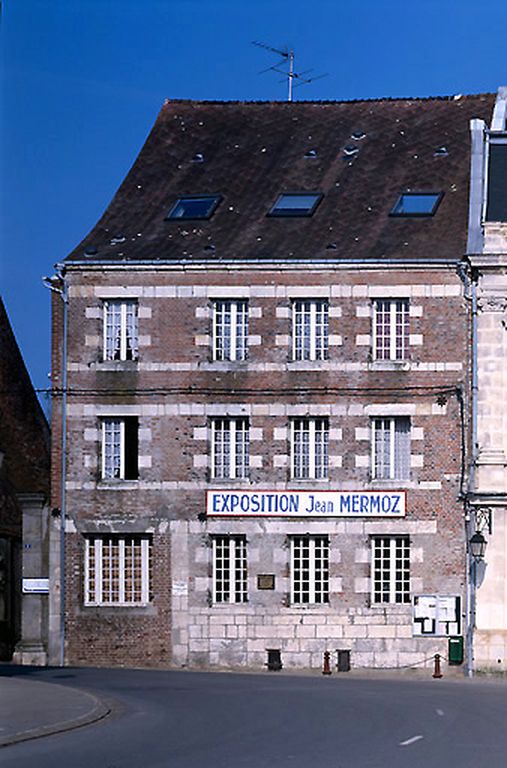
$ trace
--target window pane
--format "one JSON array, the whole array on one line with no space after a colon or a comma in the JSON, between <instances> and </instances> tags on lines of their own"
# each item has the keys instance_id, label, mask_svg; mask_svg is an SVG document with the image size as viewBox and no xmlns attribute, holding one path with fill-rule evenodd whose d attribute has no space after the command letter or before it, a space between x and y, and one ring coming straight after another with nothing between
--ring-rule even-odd
<instances>
[{"instance_id":1,"label":"window pane","mask_svg":"<svg viewBox=\"0 0 507 768\"><path fill-rule=\"evenodd\" d=\"M430 216L435 213L442 197L442 193L403 193L398 199L391 212L391 216Z\"/></svg>"},{"instance_id":2,"label":"window pane","mask_svg":"<svg viewBox=\"0 0 507 768\"><path fill-rule=\"evenodd\" d=\"M150 598L151 550L151 539L135 536L115 536L96 536L87 538L85 550L87 582L85 586L85 604L110 605L133 605L146 604Z\"/></svg>"},{"instance_id":3,"label":"window pane","mask_svg":"<svg viewBox=\"0 0 507 768\"><path fill-rule=\"evenodd\" d=\"M312 214L322 197L322 193L303 193L299 194L291 193L285 193L280 195L269 212L269 216L308 216Z\"/></svg>"},{"instance_id":4,"label":"window pane","mask_svg":"<svg viewBox=\"0 0 507 768\"><path fill-rule=\"evenodd\" d=\"M488 181L488 194L486 220L491 221L507 222L507 144L500 144L490 143L489 148Z\"/></svg>"},{"instance_id":5,"label":"window pane","mask_svg":"<svg viewBox=\"0 0 507 768\"><path fill-rule=\"evenodd\" d=\"M179 198L167 216L168 219L205 219L209 218L220 201L220 196L196 196L194 197L185 197Z\"/></svg>"}]
</instances>

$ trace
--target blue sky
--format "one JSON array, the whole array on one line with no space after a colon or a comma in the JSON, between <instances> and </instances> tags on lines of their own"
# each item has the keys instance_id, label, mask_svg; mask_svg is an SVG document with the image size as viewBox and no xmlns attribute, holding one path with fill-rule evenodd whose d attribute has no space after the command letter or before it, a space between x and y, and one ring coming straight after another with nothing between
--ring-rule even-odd
<instances>
[{"instance_id":1,"label":"blue sky","mask_svg":"<svg viewBox=\"0 0 507 768\"><path fill-rule=\"evenodd\" d=\"M3 0L2 23L1 212L0 289L35 387L49 386L49 297L39 278L52 272L54 263L63 259L95 223L133 163L165 98L265 100L285 100L286 86L274 72L258 73L277 61L275 56L250 44L256 39L282 49L286 45L296 50L296 71L311 69L328 76L294 91L296 99L343 99L443 95L492 91L507 83L506 31L507 5L504 0L360 0L313 0L144 0Z\"/></svg>"}]
</instances>

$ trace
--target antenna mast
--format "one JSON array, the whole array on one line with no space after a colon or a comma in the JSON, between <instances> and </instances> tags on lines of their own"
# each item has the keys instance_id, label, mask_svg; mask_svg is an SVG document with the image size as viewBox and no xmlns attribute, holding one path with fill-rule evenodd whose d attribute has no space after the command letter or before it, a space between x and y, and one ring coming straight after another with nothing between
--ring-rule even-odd
<instances>
[{"instance_id":1,"label":"antenna mast","mask_svg":"<svg viewBox=\"0 0 507 768\"><path fill-rule=\"evenodd\" d=\"M260 72L259 74L269 71L274 71L284 75L284 82L287 77L288 93L287 101L293 102L293 88L299 85L303 85L326 76L325 74L320 75L308 78L302 77L313 70L307 70L304 72L298 73L294 71L295 51L286 47L283 49L278 49L259 41L253 41L253 45L264 49L276 54L282 59L274 65ZM288 70L280 69L281 66L288 66ZM294 85L295 78L298 82Z\"/></svg>"}]
</instances>

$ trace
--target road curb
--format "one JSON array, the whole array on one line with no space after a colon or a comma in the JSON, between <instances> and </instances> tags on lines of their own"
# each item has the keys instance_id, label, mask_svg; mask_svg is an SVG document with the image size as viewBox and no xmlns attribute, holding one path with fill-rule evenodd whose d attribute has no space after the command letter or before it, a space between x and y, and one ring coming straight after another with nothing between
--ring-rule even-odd
<instances>
[{"instance_id":1,"label":"road curb","mask_svg":"<svg viewBox=\"0 0 507 768\"><path fill-rule=\"evenodd\" d=\"M90 700L90 708L87 712L80 716L39 727L24 730L5 736L0 736L0 748L9 746L18 743L72 730L92 724L101 720L108 716L111 712L111 708L95 695L81 689L71 688L71 690ZM53 683L47 683L56 687L63 687ZM71 687L65 686L66 691Z\"/></svg>"}]
</instances>

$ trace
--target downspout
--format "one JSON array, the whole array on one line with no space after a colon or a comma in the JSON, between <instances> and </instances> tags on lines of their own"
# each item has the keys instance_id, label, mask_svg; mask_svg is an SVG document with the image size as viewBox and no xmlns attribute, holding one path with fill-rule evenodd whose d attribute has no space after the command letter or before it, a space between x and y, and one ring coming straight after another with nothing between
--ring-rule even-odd
<instances>
[{"instance_id":1,"label":"downspout","mask_svg":"<svg viewBox=\"0 0 507 768\"><path fill-rule=\"evenodd\" d=\"M60 499L60 657L59 661L62 668L65 664L65 595L66 587L65 568L66 564L65 549L66 503L66 480L67 458L67 348L68 326L68 288L63 271L59 274L62 284L61 296L63 303L63 329L62 352L62 377L61 382L62 390L61 413L62 434L61 441L61 476Z\"/></svg>"},{"instance_id":2,"label":"downspout","mask_svg":"<svg viewBox=\"0 0 507 768\"><path fill-rule=\"evenodd\" d=\"M65 568L65 537L66 503L67 438L67 356L68 334L68 288L65 278L64 268L60 265L56 265L56 276L43 278L43 284L54 293L59 295L63 303L63 322L61 368L61 436L60 479L60 503L59 556L60 578L59 635L59 665L63 667L65 663L65 591L66 587Z\"/></svg>"},{"instance_id":3,"label":"downspout","mask_svg":"<svg viewBox=\"0 0 507 768\"><path fill-rule=\"evenodd\" d=\"M473 644L476 615L476 573L475 564L471 555L469 542L474 532L474 520L470 505L466 499L465 520L466 548L466 571L467 575L466 596L466 613L467 619L466 642L466 666L465 673L467 677L472 677L474 672L473 655L474 651ZM468 486L468 495L474 491L477 454L478 384L477 335L478 316L477 301L477 284L472 276L471 287L471 312L472 316L471 361L472 373L471 390L471 458L469 463Z\"/></svg>"}]
</instances>

